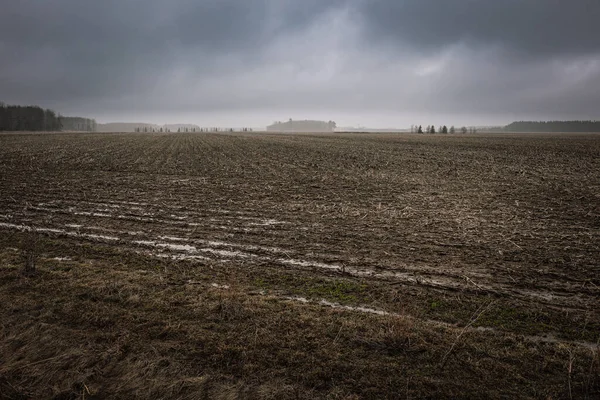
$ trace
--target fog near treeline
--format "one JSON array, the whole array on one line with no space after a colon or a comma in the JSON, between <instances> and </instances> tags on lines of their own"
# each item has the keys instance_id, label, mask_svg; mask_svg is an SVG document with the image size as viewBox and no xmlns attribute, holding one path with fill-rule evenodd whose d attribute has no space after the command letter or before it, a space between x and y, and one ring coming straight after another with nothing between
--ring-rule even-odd
<instances>
[{"instance_id":1,"label":"fog near treeline","mask_svg":"<svg viewBox=\"0 0 600 400\"><path fill-rule=\"evenodd\" d=\"M179 131L183 132L202 131L200 126L193 124L167 124L161 125L139 122L118 122L102 124L92 118L73 116L64 116L49 109L44 109L38 106L7 105L0 101L0 131L71 131L94 132L149 132L156 131L175 132ZM576 121L521 121L513 122L503 127L496 127L493 131L516 132L600 132L600 121L590 120L580 120Z\"/></svg>"},{"instance_id":2,"label":"fog near treeline","mask_svg":"<svg viewBox=\"0 0 600 400\"><path fill-rule=\"evenodd\" d=\"M97 124L94 119L78 117L71 117L63 116L50 109L44 109L38 106L29 106L7 105L0 102L0 131L61 131L68 130L93 132L97 130Z\"/></svg>"}]
</instances>

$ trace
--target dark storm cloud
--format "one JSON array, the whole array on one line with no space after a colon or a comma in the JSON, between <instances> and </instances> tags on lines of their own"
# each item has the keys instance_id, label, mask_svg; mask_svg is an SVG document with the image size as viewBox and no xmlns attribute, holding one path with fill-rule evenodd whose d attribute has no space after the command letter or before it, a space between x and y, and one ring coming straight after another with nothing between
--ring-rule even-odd
<instances>
[{"instance_id":1,"label":"dark storm cloud","mask_svg":"<svg viewBox=\"0 0 600 400\"><path fill-rule=\"evenodd\" d=\"M154 51L157 56L166 48L179 45L203 48L210 51L224 52L247 48L256 48L268 41L268 35L276 34L283 30L293 30L306 24L309 20L335 3L323 3L312 0L299 2L264 0L203 0L199 1L187 0L104 0L100 2L73 0L25 0L5 5L0 16L0 31L3 43L36 48L49 46L61 50L95 51L112 49L117 51L136 50L136 54ZM283 23L278 26L270 18L282 19Z\"/></svg>"},{"instance_id":2,"label":"dark storm cloud","mask_svg":"<svg viewBox=\"0 0 600 400\"><path fill-rule=\"evenodd\" d=\"M519 113L593 118L600 96L600 4L597 0L175 0L113 0L95 1L73 0L20 0L5 4L0 15L0 100L19 103L36 103L68 113L84 113L88 115L149 115L201 111L237 114L258 111L275 113L301 109L306 117L312 111L330 110L341 115L375 111L392 115L483 114L507 119Z\"/></svg>"},{"instance_id":3,"label":"dark storm cloud","mask_svg":"<svg viewBox=\"0 0 600 400\"><path fill-rule=\"evenodd\" d=\"M366 0L361 3L361 12L364 17L368 40L375 42L404 43L419 51L436 51L449 45L462 42L475 47L499 46L523 56L538 57L552 57L571 54L586 54L600 51L600 2L596 0L431 0Z\"/></svg>"},{"instance_id":4,"label":"dark storm cloud","mask_svg":"<svg viewBox=\"0 0 600 400\"><path fill-rule=\"evenodd\" d=\"M104 0L100 2L73 0L37 1L27 0L5 4L0 17L0 57L5 61L0 66L0 75L3 87L31 94L55 89L45 96L52 98L69 97L92 92L98 94L114 94L115 89L133 89L151 84L181 60L192 63L197 71L214 69L214 59L221 55L234 53L239 57L250 57L259 52L276 35L300 29L316 14L323 12L332 5L316 1L293 2L218 0L193 1L189 0L163 1L132 0L128 1Z\"/></svg>"},{"instance_id":5,"label":"dark storm cloud","mask_svg":"<svg viewBox=\"0 0 600 400\"><path fill-rule=\"evenodd\" d=\"M600 26L600 2L596 0L431 0L363 0L359 6L363 29L362 42L387 53L397 52L404 61L436 59L443 65L425 80L421 80L422 87L420 101L437 108L453 111L467 110L513 114L522 113L560 117L597 118L599 113L595 105L600 101ZM425 62L424 72L432 68L432 64Z\"/></svg>"}]
</instances>

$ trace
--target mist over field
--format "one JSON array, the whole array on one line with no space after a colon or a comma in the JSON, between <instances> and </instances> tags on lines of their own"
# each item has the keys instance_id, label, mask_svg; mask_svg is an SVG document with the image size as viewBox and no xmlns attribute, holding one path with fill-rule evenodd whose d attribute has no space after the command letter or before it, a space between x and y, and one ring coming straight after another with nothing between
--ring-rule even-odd
<instances>
[{"instance_id":1,"label":"mist over field","mask_svg":"<svg viewBox=\"0 0 600 400\"><path fill-rule=\"evenodd\" d=\"M286 118L335 120L341 126L407 127L413 124L482 125L503 125L516 120L597 119L600 93L600 4L596 0L556 1L539 0L494 2L481 0L358 0L304 1L286 0L120 1L112 0L96 3L71 0L9 2L0 14L0 92L2 101L13 104L36 104L68 114L94 118L99 122L191 123L222 126L262 126Z\"/></svg>"}]
</instances>

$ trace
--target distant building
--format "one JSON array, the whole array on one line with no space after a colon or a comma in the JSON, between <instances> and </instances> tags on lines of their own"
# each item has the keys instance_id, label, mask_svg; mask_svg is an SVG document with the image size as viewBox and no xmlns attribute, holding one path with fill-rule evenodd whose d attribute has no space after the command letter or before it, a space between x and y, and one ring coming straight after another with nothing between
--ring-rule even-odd
<instances>
[{"instance_id":1,"label":"distant building","mask_svg":"<svg viewBox=\"0 0 600 400\"><path fill-rule=\"evenodd\" d=\"M267 127L267 131L274 132L333 132L336 127L336 123L333 121L324 122L326 121L306 120L293 121L291 118L286 122L277 122Z\"/></svg>"}]
</instances>

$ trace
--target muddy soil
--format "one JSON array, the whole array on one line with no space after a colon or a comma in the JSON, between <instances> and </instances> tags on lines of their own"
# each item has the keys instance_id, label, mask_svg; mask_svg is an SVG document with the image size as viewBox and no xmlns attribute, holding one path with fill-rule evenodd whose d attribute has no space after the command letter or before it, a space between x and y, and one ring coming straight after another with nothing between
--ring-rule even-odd
<instances>
[{"instance_id":1,"label":"muddy soil","mask_svg":"<svg viewBox=\"0 0 600 400\"><path fill-rule=\"evenodd\" d=\"M286 302L293 298L307 299L307 305L338 305L347 311L371 310L373 314L402 315L452 326L478 328L478 334L501 334L545 338L552 343L593 347L600 336L600 137L596 135L453 135L363 134L315 135L108 134L0 135L0 234L6 255L19 248L19 234L35 234L62 245L65 253L81 244L115 254L127 254L195 268L229 270L247 294L257 293ZM79 254L57 254L52 246L42 256L63 264ZM351 282L353 290L322 289L332 282ZM474 322L473 315L483 304L492 304Z\"/></svg>"}]
</instances>

